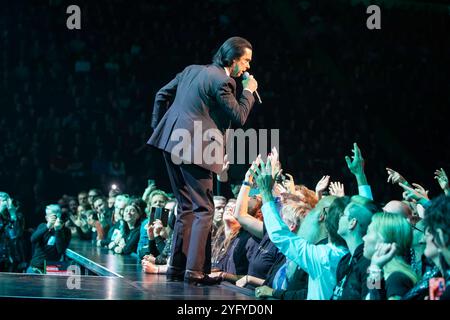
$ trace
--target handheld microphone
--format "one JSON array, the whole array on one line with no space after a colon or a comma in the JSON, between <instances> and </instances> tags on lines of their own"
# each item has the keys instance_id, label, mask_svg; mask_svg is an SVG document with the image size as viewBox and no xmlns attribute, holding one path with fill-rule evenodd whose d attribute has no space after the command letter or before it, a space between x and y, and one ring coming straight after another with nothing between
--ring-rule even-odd
<instances>
[{"instance_id":1,"label":"handheld microphone","mask_svg":"<svg viewBox=\"0 0 450 320\"><path fill-rule=\"evenodd\" d=\"M256 89L254 92L254 94L259 104L262 104L262 101ZM248 72L244 72L243 77L244 81L245 80L250 76Z\"/></svg>"}]
</instances>

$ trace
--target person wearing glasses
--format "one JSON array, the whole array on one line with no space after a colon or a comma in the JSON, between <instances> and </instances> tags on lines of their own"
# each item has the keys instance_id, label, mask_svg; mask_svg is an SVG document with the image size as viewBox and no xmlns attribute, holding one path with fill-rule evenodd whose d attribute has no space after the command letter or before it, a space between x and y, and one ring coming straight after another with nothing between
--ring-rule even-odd
<instances>
[{"instance_id":1,"label":"person wearing glasses","mask_svg":"<svg viewBox=\"0 0 450 320\"><path fill-rule=\"evenodd\" d=\"M416 283L414 287L405 294L402 298L402 300L424 300L429 294L429 282L431 278L442 276L439 269L439 254L438 247L433 244L431 234L425 231L425 220L420 220L415 225L411 225L413 229L413 241L412 248L414 254L411 261L411 266L416 273L421 276L420 281ZM426 244L427 239L430 243L425 254Z\"/></svg>"},{"instance_id":2,"label":"person wearing glasses","mask_svg":"<svg viewBox=\"0 0 450 320\"><path fill-rule=\"evenodd\" d=\"M338 233L345 241L349 251L340 261L337 270L337 284L333 293L332 300L364 300L368 293L367 280L367 269L371 262L363 256L364 243L363 238L366 234L373 215L378 209L374 202L366 198L356 195L351 198L347 197L343 197L335 201L343 201L348 203L341 215L337 217L338 221ZM331 219L330 214L326 219Z\"/></svg>"}]
</instances>

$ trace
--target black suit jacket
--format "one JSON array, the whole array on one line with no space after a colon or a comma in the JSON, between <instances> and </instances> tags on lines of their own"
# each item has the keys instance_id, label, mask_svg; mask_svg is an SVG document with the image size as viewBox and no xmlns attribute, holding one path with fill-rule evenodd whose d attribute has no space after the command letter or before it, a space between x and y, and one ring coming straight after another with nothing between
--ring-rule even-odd
<instances>
[{"instance_id":1,"label":"black suit jacket","mask_svg":"<svg viewBox=\"0 0 450 320\"><path fill-rule=\"evenodd\" d=\"M214 64L209 65L192 65L187 67L156 94L152 118L152 127L154 131L147 143L157 148L173 154L187 163L193 163L216 173L220 173L222 166L225 141L223 136L231 121L240 126L244 124L254 104L254 97L248 90L244 90L237 101L236 96L236 83L234 79L228 76L223 68ZM222 157L217 157L213 163L206 163L202 156L206 148L208 153L213 148L222 150ZM181 153L182 140L186 152Z\"/></svg>"}]
</instances>

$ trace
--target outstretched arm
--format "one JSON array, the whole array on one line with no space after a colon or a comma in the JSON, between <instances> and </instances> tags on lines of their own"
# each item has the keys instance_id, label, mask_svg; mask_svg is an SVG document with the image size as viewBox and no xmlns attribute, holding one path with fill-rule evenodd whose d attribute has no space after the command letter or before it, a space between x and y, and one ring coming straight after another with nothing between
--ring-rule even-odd
<instances>
[{"instance_id":1,"label":"outstretched arm","mask_svg":"<svg viewBox=\"0 0 450 320\"><path fill-rule=\"evenodd\" d=\"M249 194L253 180L253 176L250 170L257 167L261 159L260 154L255 161L253 161L251 168L247 172L243 183L240 190L239 194L237 198L235 212L235 217L244 229L246 230L254 236L260 239L263 238L263 222L252 216L248 214L248 202Z\"/></svg>"},{"instance_id":2,"label":"outstretched arm","mask_svg":"<svg viewBox=\"0 0 450 320\"><path fill-rule=\"evenodd\" d=\"M357 144L354 142L354 147L352 151L353 153L352 160L347 155L345 158L348 167L350 171L355 177L357 181L358 187L359 195L367 198L373 201L373 198L370 186L367 181L367 179L364 170L364 160L362 156L361 152Z\"/></svg>"},{"instance_id":3,"label":"outstretched arm","mask_svg":"<svg viewBox=\"0 0 450 320\"><path fill-rule=\"evenodd\" d=\"M437 179L438 182L442 190L444 191L445 195L449 196L450 194L450 189L449 180L443 168L439 169L435 171L435 177L433 178Z\"/></svg>"},{"instance_id":4,"label":"outstretched arm","mask_svg":"<svg viewBox=\"0 0 450 320\"><path fill-rule=\"evenodd\" d=\"M415 183L412 183L413 187L406 186L405 184L400 183L399 186L400 186L406 191L405 200L409 201L413 200L420 204L425 208L428 207L431 203L430 199L428 197L428 191L427 191L421 186Z\"/></svg>"},{"instance_id":5,"label":"outstretched arm","mask_svg":"<svg viewBox=\"0 0 450 320\"><path fill-rule=\"evenodd\" d=\"M399 173L392 169L388 168L386 168L388 174L388 178L387 182L391 182L393 184L399 184L401 183L408 186L411 186L407 180Z\"/></svg>"},{"instance_id":6,"label":"outstretched arm","mask_svg":"<svg viewBox=\"0 0 450 320\"><path fill-rule=\"evenodd\" d=\"M306 271L312 279L320 276L321 264L326 254L324 247L313 245L303 238L291 232L282 219L279 213L271 192L275 180L272 174L270 159L268 159L267 164L261 163L261 170L257 166L254 171L250 169L251 173L255 175L255 179L262 195L263 201L262 211L266 228L269 235L270 239L280 251L284 255L289 259L296 263L299 267Z\"/></svg>"}]
</instances>

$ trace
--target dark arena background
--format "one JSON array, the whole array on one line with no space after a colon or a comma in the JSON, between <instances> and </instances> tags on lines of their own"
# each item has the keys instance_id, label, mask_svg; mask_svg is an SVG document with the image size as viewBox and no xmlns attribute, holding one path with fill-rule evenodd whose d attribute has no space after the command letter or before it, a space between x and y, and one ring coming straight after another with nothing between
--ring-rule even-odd
<instances>
[{"instance_id":1,"label":"dark arena background","mask_svg":"<svg viewBox=\"0 0 450 320\"><path fill-rule=\"evenodd\" d=\"M252 290L224 283L218 288L203 289L168 286L163 275L144 274L135 254L124 256L108 253L108 249L96 247L95 240L83 242L74 236L62 260L73 261L82 266L81 290L69 290L64 277L53 280L53 275L29 276L25 274L34 252L29 238L45 220L46 206L57 203L67 212L75 214L79 192L97 189L106 197L114 184L118 193L141 198L151 178L159 189L172 193L164 162L160 152L146 144L153 131L150 125L155 93L189 64L209 64L218 47L229 37L240 36L249 40L254 48L250 72L255 77L263 103L255 105L243 129L280 129L279 157L284 173L290 173L296 182L314 191L318 181L325 175L344 184L346 195L358 194L358 186L345 161L345 156L352 156L353 143L357 143L365 160L364 167L375 201L382 205L393 199L402 200L402 188L389 182L386 167L392 168L410 181L424 186L431 199L443 192L433 175L440 167L449 172L450 138L448 131L450 32L450 7L446 1L430 0L400 1L319 0L253 1L224 0L194 1L94 0L88 1L38 0L2 2L0 13L0 191L7 193L23 216L24 260L1 280L0 297L54 299L155 299L233 300L257 299ZM214 192L232 199L234 186L240 186L249 165L231 165L228 183L218 183L214 177ZM366 8L373 3L381 8L381 29L368 29ZM71 5L80 6L81 29L69 30L66 24L70 15L66 10ZM241 79L236 79L239 94Z\"/></svg>"}]
</instances>

